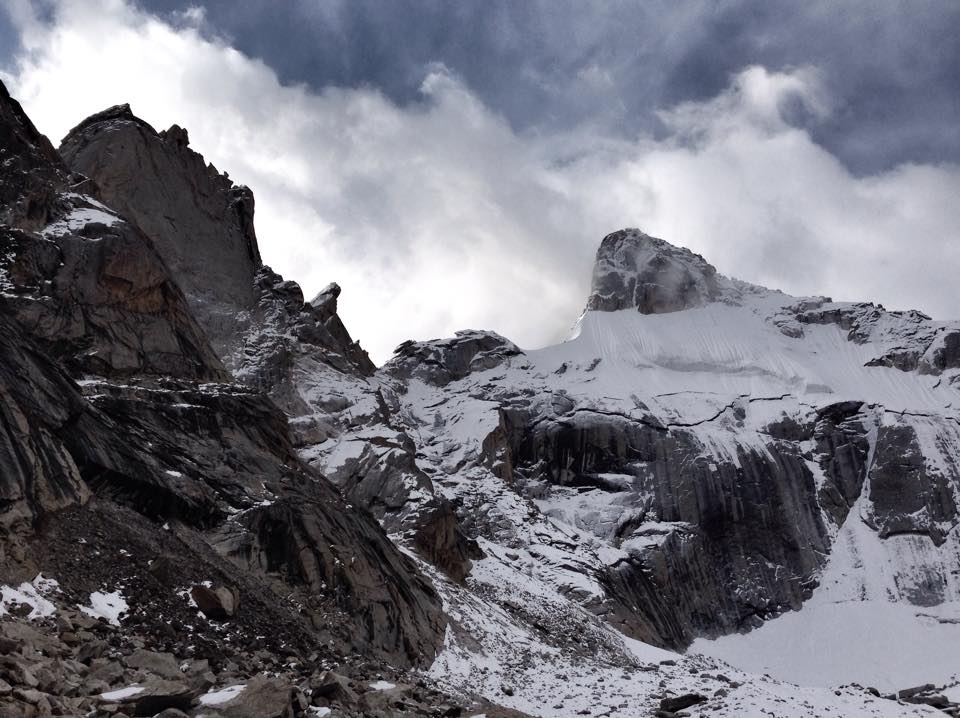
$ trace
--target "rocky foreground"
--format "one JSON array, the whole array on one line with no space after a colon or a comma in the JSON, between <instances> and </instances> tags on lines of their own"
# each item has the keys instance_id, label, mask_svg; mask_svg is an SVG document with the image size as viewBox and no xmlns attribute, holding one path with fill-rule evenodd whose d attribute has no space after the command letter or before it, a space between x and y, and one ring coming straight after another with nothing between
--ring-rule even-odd
<instances>
[{"instance_id":1,"label":"rocky foreground","mask_svg":"<svg viewBox=\"0 0 960 718\"><path fill-rule=\"evenodd\" d=\"M464 331L449 339L404 342L385 366L376 368L337 315L340 288L333 283L311 300L263 263L254 229L254 195L202 160L178 125L159 132L122 104L81 121L56 150L0 85L0 529L0 706L4 716L683 716L960 715L960 395L960 325L868 304L794 297L722 276L700 256L633 229L612 233L599 246L591 293L573 339L555 347L527 352L492 331ZM894 610L902 633L833 627L839 609L870 617ZM820 673L801 663L803 637L827 635L847 647L863 644L871 659L813 646ZM739 639L756 640L795 661L765 655L753 674L737 666ZM789 619L801 626L786 639L764 639ZM923 637L912 653L893 641L900 635ZM800 674L826 678L796 686Z\"/></svg>"}]
</instances>

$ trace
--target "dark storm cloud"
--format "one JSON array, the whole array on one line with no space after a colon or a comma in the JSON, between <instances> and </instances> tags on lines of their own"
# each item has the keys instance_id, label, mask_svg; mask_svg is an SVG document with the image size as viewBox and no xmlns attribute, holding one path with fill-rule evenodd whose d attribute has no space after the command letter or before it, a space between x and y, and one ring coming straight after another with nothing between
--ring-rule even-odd
<instances>
[{"instance_id":1,"label":"dark storm cloud","mask_svg":"<svg viewBox=\"0 0 960 718\"><path fill-rule=\"evenodd\" d=\"M204 3L207 31L225 36L236 48L269 64L286 83L304 83L316 90L329 85L352 87L373 86L401 104L420 101L419 87L430 65L440 62L460 77L488 106L505 116L515 129L557 130L588 121L625 136L659 130L656 109L717 95L737 72L755 63L775 70L810 65L819 68L829 95L839 103L825 120L799 116L795 120L857 173L876 172L904 162L960 161L960 4L951 0L812 2L760 0L595 3L548 1L479 0L455 2L420 0L293 0L279 5L273 0L210 0ZM143 7L169 15L197 4L192 0L143 0Z\"/></svg>"},{"instance_id":2,"label":"dark storm cloud","mask_svg":"<svg viewBox=\"0 0 960 718\"><path fill-rule=\"evenodd\" d=\"M6 6L0 5L0 65L7 65L21 48L20 43L19 34L13 23Z\"/></svg>"},{"instance_id":3,"label":"dark storm cloud","mask_svg":"<svg viewBox=\"0 0 960 718\"><path fill-rule=\"evenodd\" d=\"M260 247L269 264L313 293L333 279L343 286L342 317L379 360L403 339L445 336L462 327L491 328L530 348L562 339L582 307L597 241L612 229L635 225L708 257L722 272L794 293L880 301L893 308L918 307L939 318L956 316L954 282L960 259L960 163L923 162L924 152L939 161L954 118L952 76L941 67L952 50L949 12L912 3L913 15L873 15L873 26L816 6L672 3L659 5L511 4L463 4L402 6L385 1L379 13L357 3L284 5L280 16L245 2L203 10L180 3L141 9L124 0L51 0L39 15L36 0L5 0L24 45L0 75L44 133L60 138L79 118L124 100L155 126L186 125L194 147L257 192ZM861 156L860 175L852 175L830 149L839 147L849 165Z\"/></svg>"}]
</instances>

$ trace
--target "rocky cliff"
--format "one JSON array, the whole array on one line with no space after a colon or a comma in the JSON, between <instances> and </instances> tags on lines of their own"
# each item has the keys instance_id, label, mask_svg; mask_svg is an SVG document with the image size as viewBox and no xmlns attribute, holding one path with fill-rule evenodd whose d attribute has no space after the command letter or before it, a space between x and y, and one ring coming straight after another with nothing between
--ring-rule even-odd
<instances>
[{"instance_id":1,"label":"rocky cliff","mask_svg":"<svg viewBox=\"0 0 960 718\"><path fill-rule=\"evenodd\" d=\"M237 601L269 607L249 612L249 619L290 627L274 636L262 630L261 640L281 657L280 643L299 635L291 655L300 655L327 640L343 654L352 650L399 665L423 663L436 652L446 625L436 593L414 564L399 552L368 513L347 503L334 486L300 460L293 449L286 417L267 396L235 382L215 353L164 257L128 213L125 218L102 202L107 195L93 180L70 173L12 100L3 94L0 115L12 160L3 164L2 186L11 198L0 233L3 281L0 311L4 329L2 495L3 580L16 582L40 572L58 573L62 592L77 594L123 569L113 563L87 573L64 570L55 543L86 542L89 527L98 526L98 543L111 553L135 543L146 552L140 569L128 567L120 582L132 589L145 579L145 565L166 564L160 605L183 607L177 589L203 583L205 570L233 592Z\"/></svg>"},{"instance_id":2,"label":"rocky cliff","mask_svg":"<svg viewBox=\"0 0 960 718\"><path fill-rule=\"evenodd\" d=\"M365 426L372 431L363 440L369 450L349 472L330 473L330 478L354 501L368 508L392 531L409 535L409 545L456 578L463 578L469 570L470 556L478 553L460 532L452 509L436 495L428 477L414 465L414 442L393 424L388 393L371 376L375 368L336 314L340 288L333 283L307 303L298 284L287 281L262 264L253 224L253 193L234 184L189 147L187 131L175 126L159 134L125 105L108 109L83 121L64 138L60 151L73 170L95 179L105 199L144 228L173 274L182 281L191 309L236 380L270 395L293 421L294 441L305 451L350 427Z\"/></svg>"},{"instance_id":3,"label":"rocky cliff","mask_svg":"<svg viewBox=\"0 0 960 718\"><path fill-rule=\"evenodd\" d=\"M185 293L193 313L229 368L261 390L287 391L289 355L297 346L282 346L279 339L289 327L303 343L320 346L327 361L359 373L369 373L373 367L365 353L354 343L336 314L336 290L321 296L319 306L306 305L298 286L279 277L262 263L254 226L254 197L248 187L238 186L189 147L188 131L175 125L161 133L133 114L128 105L119 105L89 117L68 133L59 147L61 156L73 170L95 181L103 200L146 232Z\"/></svg>"}]
</instances>

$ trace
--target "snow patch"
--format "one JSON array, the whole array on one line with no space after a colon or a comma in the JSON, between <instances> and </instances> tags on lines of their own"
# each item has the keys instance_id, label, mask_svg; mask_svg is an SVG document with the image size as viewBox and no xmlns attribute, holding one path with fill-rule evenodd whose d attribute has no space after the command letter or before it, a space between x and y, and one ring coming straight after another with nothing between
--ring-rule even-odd
<instances>
[{"instance_id":1,"label":"snow patch","mask_svg":"<svg viewBox=\"0 0 960 718\"><path fill-rule=\"evenodd\" d=\"M85 228L88 224L99 223L110 227L121 221L116 215L96 208L83 207L74 209L66 216L44 228L40 234L46 237L60 236L77 232Z\"/></svg>"},{"instance_id":2,"label":"snow patch","mask_svg":"<svg viewBox=\"0 0 960 718\"><path fill-rule=\"evenodd\" d=\"M127 612L129 606L119 590L110 593L98 592L90 593L90 606L78 606L82 612L94 618L105 618L111 625L120 626L120 617Z\"/></svg>"},{"instance_id":3,"label":"snow patch","mask_svg":"<svg viewBox=\"0 0 960 718\"><path fill-rule=\"evenodd\" d=\"M105 692L100 694L101 699L112 702L120 701L137 695L146 690L145 687L134 684L124 688L112 691Z\"/></svg>"},{"instance_id":4,"label":"snow patch","mask_svg":"<svg viewBox=\"0 0 960 718\"><path fill-rule=\"evenodd\" d=\"M246 684L239 684L203 694L199 699L200 704L206 706L215 706L224 704L237 697L246 688Z\"/></svg>"},{"instance_id":5,"label":"snow patch","mask_svg":"<svg viewBox=\"0 0 960 718\"><path fill-rule=\"evenodd\" d=\"M25 582L16 587L5 585L0 587L0 616L10 613L11 606L18 604L25 604L31 607L31 611L25 616L29 621L53 615L56 611L54 604L45 598L45 595L59 590L58 583L54 580L45 578L39 573L31 582Z\"/></svg>"}]
</instances>

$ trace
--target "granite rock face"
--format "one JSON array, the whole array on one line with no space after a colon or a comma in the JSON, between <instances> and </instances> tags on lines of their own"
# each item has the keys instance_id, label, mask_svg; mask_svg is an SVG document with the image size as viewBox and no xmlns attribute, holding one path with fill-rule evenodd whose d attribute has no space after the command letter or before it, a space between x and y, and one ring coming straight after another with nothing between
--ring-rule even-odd
<instances>
[{"instance_id":1,"label":"granite rock face","mask_svg":"<svg viewBox=\"0 0 960 718\"><path fill-rule=\"evenodd\" d=\"M119 377L144 374L219 381L229 376L187 308L186 300L147 238L134 227L96 207L98 201L82 196L66 196L59 207L64 219L47 226L41 234L8 227L0 227L0 281L3 285L6 309L55 357L62 360L75 373Z\"/></svg>"},{"instance_id":2,"label":"granite rock face","mask_svg":"<svg viewBox=\"0 0 960 718\"><path fill-rule=\"evenodd\" d=\"M424 342L407 341L396 348L394 356L384 368L386 373L407 379L415 376L428 383L441 386L465 377L473 372L490 369L504 362L507 358L519 356L523 353L516 345L494 332L468 331L458 331L454 338Z\"/></svg>"},{"instance_id":3,"label":"granite rock face","mask_svg":"<svg viewBox=\"0 0 960 718\"><path fill-rule=\"evenodd\" d=\"M38 131L17 101L10 96L5 86L0 84L0 188L0 222L7 225L20 226L30 229L45 226L50 218L50 208L54 204L56 186L65 181L69 173L63 161L46 137Z\"/></svg>"},{"instance_id":4,"label":"granite rock face","mask_svg":"<svg viewBox=\"0 0 960 718\"><path fill-rule=\"evenodd\" d=\"M61 360L76 374L124 376L138 373L213 380L226 378L226 372L191 314L181 292L148 238L97 199L99 190L91 181L70 173L44 136L39 134L4 88L0 97L0 121L10 159L0 165L0 181L6 200L0 232L0 284L6 313L11 315L56 358Z\"/></svg>"},{"instance_id":5,"label":"granite rock face","mask_svg":"<svg viewBox=\"0 0 960 718\"><path fill-rule=\"evenodd\" d=\"M735 298L738 292L732 281L717 274L716 270L700 256L686 249L673 246L663 240L651 237L636 229L626 229L611 234L604 238L598 250L593 272L591 293L587 302L587 310L612 311L634 308L643 314L669 313L699 306L722 297Z\"/></svg>"},{"instance_id":6,"label":"granite rock face","mask_svg":"<svg viewBox=\"0 0 960 718\"><path fill-rule=\"evenodd\" d=\"M31 531L37 518L69 506L82 504L90 497L90 490L84 482L73 457L64 444L63 435L86 406L80 391L70 378L6 317L0 315L0 329L4 338L0 345L0 563L27 561L21 537Z\"/></svg>"},{"instance_id":7,"label":"granite rock face","mask_svg":"<svg viewBox=\"0 0 960 718\"><path fill-rule=\"evenodd\" d=\"M143 230L150 237L189 300L190 306L219 349L228 334L237 330L234 324L239 311L252 309L256 302L253 278L261 263L253 222L254 199L247 187L238 187L190 148L187 132L176 126L159 133L132 113L128 105L118 105L90 117L69 132L61 144L60 153L71 169L95 180L104 202Z\"/></svg>"},{"instance_id":8,"label":"granite rock face","mask_svg":"<svg viewBox=\"0 0 960 718\"><path fill-rule=\"evenodd\" d=\"M453 512L434 493L429 479L413 465L413 442L390 426L390 410L379 387L368 380L375 368L364 350L353 340L336 311L341 287L332 283L307 303L300 287L262 264L253 227L253 195L246 187L237 187L190 148L186 131L178 127L159 133L131 113L129 106L117 106L86 119L65 138L60 151L73 169L95 179L107 200L144 228L183 287L192 310L235 380L269 395L294 421L296 443L307 451L316 439L339 435L344 426L363 422L384 435L382 444L374 445L348 467L320 466L353 501L371 510L388 530L411 534L411 546L458 578L467 575L472 550L459 532ZM419 503L406 501L413 490L427 497ZM332 399L326 389L335 389L340 397ZM370 402L369 414L359 407ZM215 263L218 271L210 275L210 265Z\"/></svg>"},{"instance_id":9,"label":"granite rock face","mask_svg":"<svg viewBox=\"0 0 960 718\"><path fill-rule=\"evenodd\" d=\"M944 453L949 471L941 471L925 455L917 431L936 429L935 425L919 426L915 423L889 422L879 426L873 465L869 474L870 511L864 518L883 537L906 533L927 534L935 544L943 544L947 535L960 521L957 508L956 479L960 472L960 465L951 450Z\"/></svg>"},{"instance_id":10,"label":"granite rock face","mask_svg":"<svg viewBox=\"0 0 960 718\"><path fill-rule=\"evenodd\" d=\"M830 533L821 515L814 478L800 452L786 442L769 444L764 452L748 445L737 447L735 457L715 457L695 433L661 427L630 419L584 411L530 423L513 433L520 439L511 450L514 482L542 493L544 484L616 496L622 512L611 525L597 524L590 528L625 551L630 557L607 570L619 576L612 586L653 584L655 600L642 603L639 613L655 616L659 625L669 627L669 632L642 638L663 645L683 645L697 635L717 635L740 629L752 621L799 605L810 595L823 556L829 551ZM637 604L635 592L611 596L625 605Z\"/></svg>"}]
</instances>

